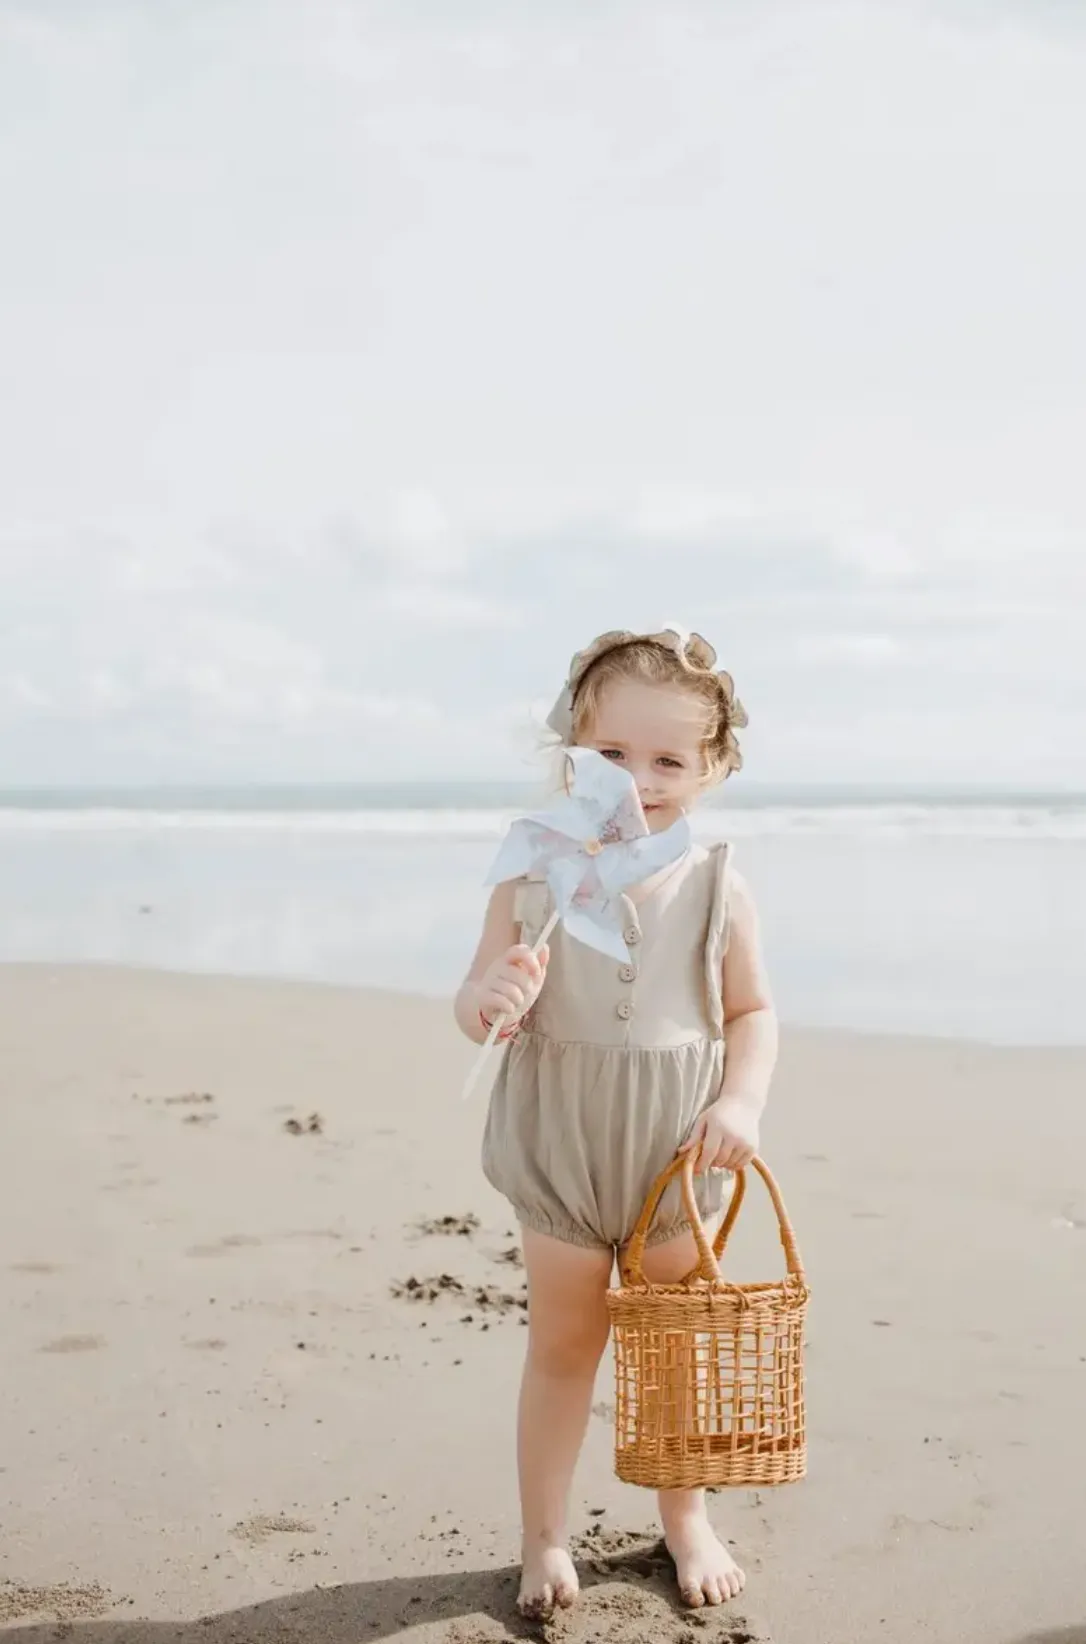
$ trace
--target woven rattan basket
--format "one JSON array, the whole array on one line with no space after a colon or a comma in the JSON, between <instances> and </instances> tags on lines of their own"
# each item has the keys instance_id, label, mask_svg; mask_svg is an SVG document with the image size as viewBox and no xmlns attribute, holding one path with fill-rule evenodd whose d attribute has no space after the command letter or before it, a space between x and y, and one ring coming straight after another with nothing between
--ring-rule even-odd
<instances>
[{"instance_id":1,"label":"woven rattan basket","mask_svg":"<svg viewBox=\"0 0 1086 1644\"><path fill-rule=\"evenodd\" d=\"M778 1219L787 1275L776 1282L734 1285L722 1280L719 1263L746 1193L746 1172L738 1171L727 1215L712 1246L697 1211L691 1157L674 1160L653 1185L623 1260L620 1286L607 1293L613 1329L616 1373L615 1467L620 1480L657 1489L777 1485L801 1479L806 1471L804 1328L809 1293L795 1237L775 1180L761 1159L751 1161L768 1188ZM666 1187L679 1174L700 1257L696 1268L679 1284L650 1285L642 1269L646 1238Z\"/></svg>"}]
</instances>

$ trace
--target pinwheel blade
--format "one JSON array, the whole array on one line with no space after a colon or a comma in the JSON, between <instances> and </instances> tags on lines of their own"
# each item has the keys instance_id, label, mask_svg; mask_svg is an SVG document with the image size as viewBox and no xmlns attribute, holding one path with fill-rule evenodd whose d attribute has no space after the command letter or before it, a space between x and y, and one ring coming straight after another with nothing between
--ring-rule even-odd
<instances>
[{"instance_id":1,"label":"pinwheel blade","mask_svg":"<svg viewBox=\"0 0 1086 1644\"><path fill-rule=\"evenodd\" d=\"M686 818L682 817L666 830L624 843L602 851L596 860L596 870L601 887L606 895L613 896L677 861L691 844L691 830Z\"/></svg>"},{"instance_id":2,"label":"pinwheel blade","mask_svg":"<svg viewBox=\"0 0 1086 1644\"><path fill-rule=\"evenodd\" d=\"M560 837L555 838L550 828L528 817L516 820L511 826L483 883L491 885L522 876L541 866L555 848L569 849L569 842Z\"/></svg>"},{"instance_id":3,"label":"pinwheel blade","mask_svg":"<svg viewBox=\"0 0 1086 1644\"><path fill-rule=\"evenodd\" d=\"M574 903L563 916L562 923L569 935L584 945L621 962L629 961L629 949L623 935L624 924L621 907L617 904L602 900L586 904Z\"/></svg>"}]
</instances>

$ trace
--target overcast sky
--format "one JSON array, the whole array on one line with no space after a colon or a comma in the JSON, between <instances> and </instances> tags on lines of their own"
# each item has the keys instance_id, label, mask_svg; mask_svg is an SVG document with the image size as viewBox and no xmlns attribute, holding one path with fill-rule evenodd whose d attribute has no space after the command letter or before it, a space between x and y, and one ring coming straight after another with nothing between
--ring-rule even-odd
<instances>
[{"instance_id":1,"label":"overcast sky","mask_svg":"<svg viewBox=\"0 0 1086 1644\"><path fill-rule=\"evenodd\" d=\"M0 782L520 776L571 652L603 628L681 620L715 641L749 708L748 779L953 781L1086 786L1086 166L1086 11L1077 0L924 0L832 6L819 0L388 0L0 0Z\"/></svg>"}]
</instances>

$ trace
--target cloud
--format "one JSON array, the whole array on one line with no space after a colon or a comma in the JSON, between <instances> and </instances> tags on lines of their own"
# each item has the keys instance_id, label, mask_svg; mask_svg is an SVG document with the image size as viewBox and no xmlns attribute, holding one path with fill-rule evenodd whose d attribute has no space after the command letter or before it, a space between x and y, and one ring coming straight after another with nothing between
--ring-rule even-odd
<instances>
[{"instance_id":1,"label":"cloud","mask_svg":"<svg viewBox=\"0 0 1086 1644\"><path fill-rule=\"evenodd\" d=\"M396 619L407 632L423 634L436 629L464 635L480 630L511 627L521 623L520 613L509 605L487 597L485 590L478 593L428 583L400 582L378 590L369 609L369 620L373 622Z\"/></svg>"},{"instance_id":2,"label":"cloud","mask_svg":"<svg viewBox=\"0 0 1086 1644\"><path fill-rule=\"evenodd\" d=\"M881 666L899 661L903 655L903 646L899 639L887 633L832 633L803 635L800 639L797 651L797 660L804 663L841 663L860 667Z\"/></svg>"},{"instance_id":3,"label":"cloud","mask_svg":"<svg viewBox=\"0 0 1086 1644\"><path fill-rule=\"evenodd\" d=\"M0 5L0 212L6 225L0 414L0 704L8 779L328 773L518 774L531 749L528 704L552 699L568 655L601 629L677 616L715 639L752 712L747 775L786 780L828 757L842 778L882 761L890 732L913 778L958 764L1002 774L1010 726L1019 777L1086 780L1070 717L1083 706L1084 672L1074 616L1086 594L1086 506L1079 478L1086 354L1079 314L1086 272L1082 177L1086 32L1071 5L922 0L882 9L857 3L505 5L498 0L326 0L171 7L8 0Z\"/></svg>"},{"instance_id":4,"label":"cloud","mask_svg":"<svg viewBox=\"0 0 1086 1644\"><path fill-rule=\"evenodd\" d=\"M90 534L71 556L69 540L8 541L0 552L0 591L8 621L0 643L0 720L5 724L9 780L163 780L405 777L524 776L538 765L538 730L572 652L607 626L653 629L668 615L706 631L736 677L753 719L744 743L753 780L826 779L827 760L843 781L876 770L914 781L973 768L997 780L1008 728L1016 725L1016 773L1021 780L1070 782L1082 761L1067 716L1086 711L1077 611L1063 584L1041 584L1028 594L976 577L968 562L914 568L895 578L818 538L790 540L766 521L749 541L701 525L687 536L597 520L471 542L467 571L446 578L400 577L394 562L345 557L321 528L284 546L241 531L234 548L191 542L171 560L171 576L144 574L159 563L113 533ZM901 746L891 762L886 750L898 732Z\"/></svg>"}]
</instances>

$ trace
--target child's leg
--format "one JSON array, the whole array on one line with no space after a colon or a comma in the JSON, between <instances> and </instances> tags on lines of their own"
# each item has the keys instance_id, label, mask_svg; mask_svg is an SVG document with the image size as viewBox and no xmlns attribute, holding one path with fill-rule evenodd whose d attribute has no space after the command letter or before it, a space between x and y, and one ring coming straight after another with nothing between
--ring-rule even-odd
<instances>
[{"instance_id":1,"label":"child's leg","mask_svg":"<svg viewBox=\"0 0 1086 1644\"><path fill-rule=\"evenodd\" d=\"M529 1337L520 1401L518 1443L523 1529L523 1571L519 1604L526 1615L538 1616L573 1602L578 1589L577 1577L566 1546L566 1514L573 1474L588 1422L595 1376L610 1331L605 1297L613 1262L610 1251L588 1249L525 1230L524 1249L529 1295Z\"/></svg>"},{"instance_id":2,"label":"child's leg","mask_svg":"<svg viewBox=\"0 0 1086 1644\"><path fill-rule=\"evenodd\" d=\"M684 1602L693 1608L719 1604L739 1594L746 1578L709 1523L704 1491L698 1490L660 1491L659 1502L667 1546L676 1564L679 1587ZM644 1259L645 1276L652 1282L663 1283L678 1282L691 1271L697 1260L697 1251L691 1234L647 1250Z\"/></svg>"}]
</instances>

